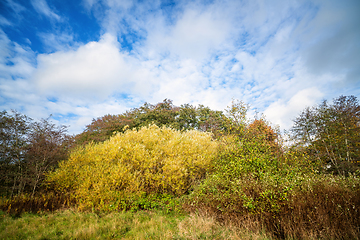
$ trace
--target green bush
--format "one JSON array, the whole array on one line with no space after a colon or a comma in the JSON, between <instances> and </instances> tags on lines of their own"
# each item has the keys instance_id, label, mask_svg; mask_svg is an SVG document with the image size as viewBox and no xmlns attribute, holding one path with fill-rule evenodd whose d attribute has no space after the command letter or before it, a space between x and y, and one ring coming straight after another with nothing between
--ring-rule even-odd
<instances>
[{"instance_id":1,"label":"green bush","mask_svg":"<svg viewBox=\"0 0 360 240\"><path fill-rule=\"evenodd\" d=\"M311 164L309 157L300 152L290 151L279 154L271 150L271 146L260 138L242 139L235 137L227 137L219 151L218 156L214 163L214 172L207 179L197 186L191 194L186 198L184 207L188 210L206 212L215 216L218 220L240 225L246 218L257 222L277 237L288 238L323 238L336 239L340 238L355 239L359 235L360 215L358 208L360 204L360 180L355 176L346 178L320 174L315 171L316 167Z\"/></svg>"}]
</instances>

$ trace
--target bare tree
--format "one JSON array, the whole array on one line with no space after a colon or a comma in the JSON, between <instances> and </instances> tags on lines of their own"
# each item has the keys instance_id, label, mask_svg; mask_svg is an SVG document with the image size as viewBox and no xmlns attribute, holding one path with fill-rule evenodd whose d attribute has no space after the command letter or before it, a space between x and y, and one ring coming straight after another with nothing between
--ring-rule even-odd
<instances>
[{"instance_id":1,"label":"bare tree","mask_svg":"<svg viewBox=\"0 0 360 240\"><path fill-rule=\"evenodd\" d=\"M59 161L66 159L73 138L67 134L67 128L64 126L57 126L50 122L49 118L35 122L27 116L14 111L10 114L5 111L0 112L0 194L11 197L24 192L31 192L33 196L44 178L45 173L56 167Z\"/></svg>"},{"instance_id":2,"label":"bare tree","mask_svg":"<svg viewBox=\"0 0 360 240\"><path fill-rule=\"evenodd\" d=\"M48 118L32 124L30 133L28 135L28 141L29 143L26 149L27 180L32 189L31 190L32 195L34 195L36 190L43 179L45 175L45 173L57 167L59 161L67 159L68 149L73 139L67 134L67 126L57 126L49 121L49 118Z\"/></svg>"}]
</instances>

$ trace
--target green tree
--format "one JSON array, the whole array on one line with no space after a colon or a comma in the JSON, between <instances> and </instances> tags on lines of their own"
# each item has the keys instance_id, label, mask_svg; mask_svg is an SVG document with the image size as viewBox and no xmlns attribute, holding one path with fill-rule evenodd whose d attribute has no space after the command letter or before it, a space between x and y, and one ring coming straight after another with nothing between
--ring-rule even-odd
<instances>
[{"instance_id":1,"label":"green tree","mask_svg":"<svg viewBox=\"0 0 360 240\"><path fill-rule=\"evenodd\" d=\"M343 175L353 172L357 169L357 164L360 159L360 125L360 108L358 100L355 96L341 96L333 100L331 105L325 99L320 105L303 110L299 117L294 120L294 125L292 129L293 136L297 143L315 156L321 162L323 167L338 174Z\"/></svg>"},{"instance_id":2,"label":"green tree","mask_svg":"<svg viewBox=\"0 0 360 240\"><path fill-rule=\"evenodd\" d=\"M171 100L165 99L164 101L155 105L144 103L141 107L132 109L121 114L113 115L109 114L92 120L90 124L86 126L84 131L76 136L76 145L85 145L91 142L96 142L94 143L102 142L109 139L115 132L119 132L123 133L126 129L139 128L153 124L160 126L170 126L178 130L179 125L176 121L177 113L179 108L174 106Z\"/></svg>"},{"instance_id":3,"label":"green tree","mask_svg":"<svg viewBox=\"0 0 360 240\"><path fill-rule=\"evenodd\" d=\"M25 187L24 178L25 167L24 166L25 153L24 148L27 143L27 133L29 130L29 126L31 119L26 116L14 111L10 114L3 110L0 114L0 174L1 194L12 196L17 193L21 193Z\"/></svg>"},{"instance_id":4,"label":"green tree","mask_svg":"<svg viewBox=\"0 0 360 240\"><path fill-rule=\"evenodd\" d=\"M222 111L211 110L209 107L205 107L204 105L199 105L196 110L197 113L198 125L197 129L201 131L208 132L212 132L217 137L223 134L225 127L226 122L226 118Z\"/></svg>"},{"instance_id":5,"label":"green tree","mask_svg":"<svg viewBox=\"0 0 360 240\"><path fill-rule=\"evenodd\" d=\"M92 120L90 124L86 126L84 131L76 136L75 139L77 145L83 145L87 144L91 142L102 142L108 139L116 132L123 132L125 126L129 126L130 128L135 127L134 120L129 112L123 114L113 115L108 114L106 115Z\"/></svg>"},{"instance_id":6,"label":"green tree","mask_svg":"<svg viewBox=\"0 0 360 240\"><path fill-rule=\"evenodd\" d=\"M196 107L193 106L189 104L184 104L179 108L178 115L176 119L178 127L179 130L192 129L198 129L198 122L197 111Z\"/></svg>"},{"instance_id":7,"label":"green tree","mask_svg":"<svg viewBox=\"0 0 360 240\"><path fill-rule=\"evenodd\" d=\"M242 101L238 100L233 100L230 106L228 106L225 110L225 114L227 118L226 121L226 129L228 134L233 134L242 135L245 133L245 129L248 124L247 113L250 107L250 106Z\"/></svg>"},{"instance_id":8,"label":"green tree","mask_svg":"<svg viewBox=\"0 0 360 240\"><path fill-rule=\"evenodd\" d=\"M110 114L92 120L91 124L87 125L84 131L76 136L76 145L84 145L91 142L102 142L109 139L115 132L123 132L127 129L146 127L150 125L154 124L160 127L164 126L183 131L188 130L198 130L206 132L212 132L217 136L223 133L226 126L226 118L222 111L215 111L200 104L198 107L188 104L181 105L180 107L174 105L172 101L173 100L165 99L163 101L154 105L149 103L145 103L141 106L130 110L124 113L116 115L110 115Z\"/></svg>"},{"instance_id":9,"label":"green tree","mask_svg":"<svg viewBox=\"0 0 360 240\"><path fill-rule=\"evenodd\" d=\"M178 113L179 108L173 105L172 100L164 99L164 101L154 105L147 103L140 107L129 112L131 116L134 120L134 124L137 129L144 126L148 126L154 124L160 127L164 126L173 128L177 129L179 128L178 124L176 120Z\"/></svg>"}]
</instances>

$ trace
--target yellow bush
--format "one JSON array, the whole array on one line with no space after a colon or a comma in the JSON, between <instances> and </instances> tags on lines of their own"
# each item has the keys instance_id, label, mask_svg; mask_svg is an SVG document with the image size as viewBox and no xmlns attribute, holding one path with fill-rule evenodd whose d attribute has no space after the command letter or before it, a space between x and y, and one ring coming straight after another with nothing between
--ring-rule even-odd
<instances>
[{"instance_id":1,"label":"yellow bush","mask_svg":"<svg viewBox=\"0 0 360 240\"><path fill-rule=\"evenodd\" d=\"M91 144L73 151L67 161L62 162L57 170L48 176L48 180L60 190L73 192L81 208L95 207L102 209L115 201L120 201L126 194L143 192L150 193L166 193L178 195L186 193L194 182L205 177L206 173L209 169L211 160L216 155L217 142L213 141L210 134L193 130L184 132L164 127L160 128L154 125L136 130L129 130L124 133L117 133L107 141L97 144Z\"/></svg>"}]
</instances>

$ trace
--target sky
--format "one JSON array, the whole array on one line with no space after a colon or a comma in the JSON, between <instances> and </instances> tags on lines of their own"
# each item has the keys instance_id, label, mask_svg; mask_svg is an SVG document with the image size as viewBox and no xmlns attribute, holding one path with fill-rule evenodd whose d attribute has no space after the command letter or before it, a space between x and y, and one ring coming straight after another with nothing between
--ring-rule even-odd
<instances>
[{"instance_id":1,"label":"sky","mask_svg":"<svg viewBox=\"0 0 360 240\"><path fill-rule=\"evenodd\" d=\"M34 119L47 118L51 113L54 123L67 125L71 134L80 133L95 118L108 114L119 114L147 103L155 104L169 98L178 106L188 103L195 105L202 104L216 110L223 110L231 104L232 99L238 99L250 104L252 110L264 114L267 120L285 130L291 129L293 119L307 106L313 106L325 99L331 100L342 95L360 97L360 0L218 0L188 1L130 0L0 0L0 110L16 110Z\"/></svg>"}]
</instances>

